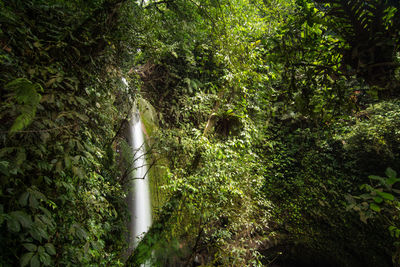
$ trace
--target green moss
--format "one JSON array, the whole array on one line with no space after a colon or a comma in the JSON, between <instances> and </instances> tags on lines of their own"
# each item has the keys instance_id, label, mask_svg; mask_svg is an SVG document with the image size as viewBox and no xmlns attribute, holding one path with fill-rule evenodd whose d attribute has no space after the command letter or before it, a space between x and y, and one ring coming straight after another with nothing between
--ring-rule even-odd
<instances>
[{"instance_id":1,"label":"green moss","mask_svg":"<svg viewBox=\"0 0 400 267\"><path fill-rule=\"evenodd\" d=\"M148 138L154 135L155 133L158 129L158 118L157 113L154 107L146 100L142 98L141 97L138 101L142 122L144 124L146 137Z\"/></svg>"},{"instance_id":2,"label":"green moss","mask_svg":"<svg viewBox=\"0 0 400 267\"><path fill-rule=\"evenodd\" d=\"M151 203L154 211L161 207L165 201L165 196L161 190L161 187L166 184L168 172L166 168L168 165L167 159L162 159L160 155L152 151L153 140L156 136L159 130L158 114L155 108L144 98L140 98L138 102L141 119L144 126L147 148L150 153L148 155L149 172L148 175L150 183ZM153 211L153 217L157 215Z\"/></svg>"}]
</instances>

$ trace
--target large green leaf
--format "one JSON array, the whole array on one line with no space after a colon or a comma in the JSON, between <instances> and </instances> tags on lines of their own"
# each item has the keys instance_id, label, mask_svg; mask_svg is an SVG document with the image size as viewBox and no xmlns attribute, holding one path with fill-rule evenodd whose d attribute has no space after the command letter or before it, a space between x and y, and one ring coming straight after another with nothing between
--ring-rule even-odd
<instances>
[{"instance_id":1,"label":"large green leaf","mask_svg":"<svg viewBox=\"0 0 400 267\"><path fill-rule=\"evenodd\" d=\"M7 223L7 227L9 231L14 232L19 232L21 228L20 225L20 224L16 218L10 217L9 219L8 217Z\"/></svg>"},{"instance_id":2,"label":"large green leaf","mask_svg":"<svg viewBox=\"0 0 400 267\"><path fill-rule=\"evenodd\" d=\"M14 93L14 97L17 103L21 105L19 110L21 114L16 118L13 124L10 129L10 133L14 133L20 131L31 123L35 116L37 107L42 96L37 91L43 91L43 88L39 84L35 84L25 78L18 78L10 82L5 85L5 89Z\"/></svg>"},{"instance_id":3,"label":"large green leaf","mask_svg":"<svg viewBox=\"0 0 400 267\"><path fill-rule=\"evenodd\" d=\"M31 259L34 254L34 252L30 252L25 254L21 257L20 262L20 266L23 267L27 266L29 263Z\"/></svg>"},{"instance_id":4,"label":"large green leaf","mask_svg":"<svg viewBox=\"0 0 400 267\"><path fill-rule=\"evenodd\" d=\"M51 257L46 252L42 252L44 253L39 254L40 261L46 266L49 266L51 263Z\"/></svg>"},{"instance_id":5,"label":"large green leaf","mask_svg":"<svg viewBox=\"0 0 400 267\"><path fill-rule=\"evenodd\" d=\"M21 195L18 200L19 204L23 207L27 205L29 196L29 192L25 192L22 194Z\"/></svg>"},{"instance_id":6,"label":"large green leaf","mask_svg":"<svg viewBox=\"0 0 400 267\"><path fill-rule=\"evenodd\" d=\"M26 228L30 228L32 224L32 220L30 215L29 215L23 211L13 211L15 212L11 212L10 215L18 220L22 227Z\"/></svg>"},{"instance_id":7,"label":"large green leaf","mask_svg":"<svg viewBox=\"0 0 400 267\"><path fill-rule=\"evenodd\" d=\"M40 263L38 254L35 254L31 259L30 263L30 267L40 267Z\"/></svg>"},{"instance_id":8,"label":"large green leaf","mask_svg":"<svg viewBox=\"0 0 400 267\"><path fill-rule=\"evenodd\" d=\"M385 173L387 176L388 177L394 179L392 178L396 178L397 173L393 169L389 167L389 168L386 169Z\"/></svg>"},{"instance_id":9,"label":"large green leaf","mask_svg":"<svg viewBox=\"0 0 400 267\"><path fill-rule=\"evenodd\" d=\"M28 251L32 252L36 251L37 247L35 244L31 243L24 243L23 245Z\"/></svg>"},{"instance_id":10,"label":"large green leaf","mask_svg":"<svg viewBox=\"0 0 400 267\"><path fill-rule=\"evenodd\" d=\"M376 193L384 199L392 201L394 200L394 196L392 194L385 192L383 192L376 190Z\"/></svg>"},{"instance_id":11,"label":"large green leaf","mask_svg":"<svg viewBox=\"0 0 400 267\"><path fill-rule=\"evenodd\" d=\"M382 177L374 175L369 175L368 177L371 179L379 181L383 186L385 183L385 179Z\"/></svg>"},{"instance_id":12,"label":"large green leaf","mask_svg":"<svg viewBox=\"0 0 400 267\"><path fill-rule=\"evenodd\" d=\"M373 199L376 203L380 203L384 201L383 200L381 197L376 197L378 196L374 197Z\"/></svg>"},{"instance_id":13,"label":"large green leaf","mask_svg":"<svg viewBox=\"0 0 400 267\"><path fill-rule=\"evenodd\" d=\"M52 243L49 243L45 244L45 246L46 250L49 255L55 255L56 253L56 251L54 245Z\"/></svg>"},{"instance_id":14,"label":"large green leaf","mask_svg":"<svg viewBox=\"0 0 400 267\"><path fill-rule=\"evenodd\" d=\"M9 176L9 162L7 161L2 160L1 162L0 160L0 173L1 173L6 176Z\"/></svg>"},{"instance_id":15,"label":"large green leaf","mask_svg":"<svg viewBox=\"0 0 400 267\"><path fill-rule=\"evenodd\" d=\"M379 212L381 211L381 208L377 205L374 203L370 203L370 209L374 211Z\"/></svg>"}]
</instances>

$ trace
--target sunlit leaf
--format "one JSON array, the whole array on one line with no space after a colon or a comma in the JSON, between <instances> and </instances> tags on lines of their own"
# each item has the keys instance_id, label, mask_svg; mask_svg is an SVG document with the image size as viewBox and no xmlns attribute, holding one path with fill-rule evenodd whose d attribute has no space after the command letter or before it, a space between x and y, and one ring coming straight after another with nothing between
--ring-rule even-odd
<instances>
[{"instance_id":1,"label":"sunlit leaf","mask_svg":"<svg viewBox=\"0 0 400 267\"><path fill-rule=\"evenodd\" d=\"M392 201L394 200L394 196L392 194L384 192L378 191L375 192L384 199Z\"/></svg>"},{"instance_id":2,"label":"sunlit leaf","mask_svg":"<svg viewBox=\"0 0 400 267\"><path fill-rule=\"evenodd\" d=\"M374 203L370 203L370 209L374 211L379 212L381 211L381 208L377 205Z\"/></svg>"}]
</instances>

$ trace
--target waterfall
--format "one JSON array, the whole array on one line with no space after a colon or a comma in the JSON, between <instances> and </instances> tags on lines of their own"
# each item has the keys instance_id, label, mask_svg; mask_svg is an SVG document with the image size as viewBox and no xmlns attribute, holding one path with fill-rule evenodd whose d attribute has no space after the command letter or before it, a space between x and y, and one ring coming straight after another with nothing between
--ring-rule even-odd
<instances>
[{"instance_id":1,"label":"waterfall","mask_svg":"<svg viewBox=\"0 0 400 267\"><path fill-rule=\"evenodd\" d=\"M145 157L146 157L146 152L142 127L139 111L135 111L129 123L128 139L132 148L133 158L133 170L130 177L131 179L128 200L128 206L130 214L129 231L129 253L131 253L137 246L150 227L152 222L151 213L149 183L148 174L147 176L148 168Z\"/></svg>"},{"instance_id":2,"label":"waterfall","mask_svg":"<svg viewBox=\"0 0 400 267\"><path fill-rule=\"evenodd\" d=\"M149 183L148 174L148 166L146 162L146 151L143 132L142 128L142 124L139 111L134 107L126 135L130 146L131 146L133 157L132 166L127 167L131 170L129 177L130 181L128 184L128 195L127 199L129 212L130 216L128 224L128 237L129 247L124 259L127 259L139 243L152 224ZM122 76L121 80L127 90L129 86L127 80ZM143 266L150 266L146 262Z\"/></svg>"}]
</instances>

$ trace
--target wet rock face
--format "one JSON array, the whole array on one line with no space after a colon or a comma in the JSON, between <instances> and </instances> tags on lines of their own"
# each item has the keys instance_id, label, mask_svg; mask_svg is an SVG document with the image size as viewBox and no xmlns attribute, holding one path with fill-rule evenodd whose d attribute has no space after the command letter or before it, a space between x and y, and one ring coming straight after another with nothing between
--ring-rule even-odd
<instances>
[{"instance_id":1,"label":"wet rock face","mask_svg":"<svg viewBox=\"0 0 400 267\"><path fill-rule=\"evenodd\" d=\"M153 134L158 128L158 115L155 108L146 100L146 99L143 98L139 99L138 104L142 122L144 127L144 133L146 136L146 138L148 138L153 135Z\"/></svg>"}]
</instances>

